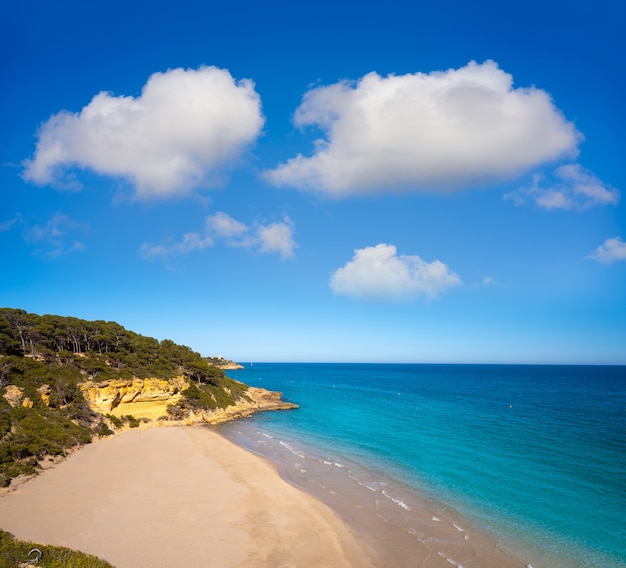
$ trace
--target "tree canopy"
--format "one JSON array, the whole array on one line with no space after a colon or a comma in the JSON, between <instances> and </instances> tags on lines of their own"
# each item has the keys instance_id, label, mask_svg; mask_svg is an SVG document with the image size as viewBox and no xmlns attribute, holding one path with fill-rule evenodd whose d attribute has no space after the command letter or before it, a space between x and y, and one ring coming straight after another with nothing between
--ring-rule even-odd
<instances>
[{"instance_id":1,"label":"tree canopy","mask_svg":"<svg viewBox=\"0 0 626 568\"><path fill-rule=\"evenodd\" d=\"M30 355L47 362L61 361L66 362L72 360L74 365L97 381L112 377L133 377L142 378L153 377L170 378L180 375L186 376L198 383L218 384L224 376L223 371L208 363L207 359L185 346L179 345L168 339L161 341L129 331L116 322L88 321L77 318L52 315L41 316L18 309L0 308L0 355Z\"/></svg>"}]
</instances>

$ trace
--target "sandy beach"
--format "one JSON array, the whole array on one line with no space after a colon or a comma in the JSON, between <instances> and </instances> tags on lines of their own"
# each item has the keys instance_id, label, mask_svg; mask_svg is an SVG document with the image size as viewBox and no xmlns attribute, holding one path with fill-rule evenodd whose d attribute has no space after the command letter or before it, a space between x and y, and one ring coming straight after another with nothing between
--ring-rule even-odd
<instances>
[{"instance_id":1,"label":"sandy beach","mask_svg":"<svg viewBox=\"0 0 626 568\"><path fill-rule=\"evenodd\" d=\"M99 556L119 568L170 568L176 565L187 568L272 567L278 568L363 567L382 566L368 545L354 534L329 507L285 482L270 463L237 446L205 427L164 427L144 430L133 430L90 444L57 465L0 498L0 527L21 539L73 548Z\"/></svg>"}]
</instances>

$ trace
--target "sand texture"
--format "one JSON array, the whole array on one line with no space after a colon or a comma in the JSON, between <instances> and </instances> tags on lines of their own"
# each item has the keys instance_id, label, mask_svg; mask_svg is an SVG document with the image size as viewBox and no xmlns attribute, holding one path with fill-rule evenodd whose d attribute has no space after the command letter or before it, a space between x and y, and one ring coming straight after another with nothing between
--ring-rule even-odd
<instances>
[{"instance_id":1,"label":"sand texture","mask_svg":"<svg viewBox=\"0 0 626 568\"><path fill-rule=\"evenodd\" d=\"M267 567L280 568L360 567L380 566L369 547L358 539L330 508L284 481L268 462L242 449L205 427L166 427L136 431L132 430L87 446L59 464L0 498L0 527L23 539L69 547L99 556L119 568Z\"/></svg>"}]
</instances>

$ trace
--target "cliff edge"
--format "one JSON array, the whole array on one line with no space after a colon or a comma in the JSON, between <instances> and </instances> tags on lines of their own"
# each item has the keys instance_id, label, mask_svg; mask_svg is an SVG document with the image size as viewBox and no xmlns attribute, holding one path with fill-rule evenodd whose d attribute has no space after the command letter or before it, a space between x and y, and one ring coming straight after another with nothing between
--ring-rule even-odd
<instances>
[{"instance_id":1,"label":"cliff edge","mask_svg":"<svg viewBox=\"0 0 626 568\"><path fill-rule=\"evenodd\" d=\"M229 405L223 408L189 408L185 414L177 414L175 410L184 398L184 393L190 386L190 382L181 376L174 379L166 380L156 378L124 380L110 380L98 383L90 381L79 384L80 388L91 409L100 415L120 418L126 416L131 416L146 423L150 421L191 424L196 423L217 424L249 416L261 411L294 409L299 408L296 404L282 400L282 393L253 387L249 387Z\"/></svg>"}]
</instances>

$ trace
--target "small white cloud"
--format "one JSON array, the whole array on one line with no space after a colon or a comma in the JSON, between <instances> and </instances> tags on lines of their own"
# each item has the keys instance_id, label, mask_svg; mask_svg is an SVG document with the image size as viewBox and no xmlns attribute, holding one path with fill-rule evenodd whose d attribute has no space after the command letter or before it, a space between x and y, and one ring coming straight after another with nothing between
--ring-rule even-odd
<instances>
[{"instance_id":1,"label":"small white cloud","mask_svg":"<svg viewBox=\"0 0 626 568\"><path fill-rule=\"evenodd\" d=\"M491 287L492 286L496 283L495 279L489 275L485 276L480 279L474 281L471 285L474 289Z\"/></svg>"},{"instance_id":2,"label":"small white cloud","mask_svg":"<svg viewBox=\"0 0 626 568\"><path fill-rule=\"evenodd\" d=\"M608 264L623 260L626 260L626 243L619 237L616 237L608 239L591 254L587 258L595 260L604 264Z\"/></svg>"},{"instance_id":3,"label":"small white cloud","mask_svg":"<svg viewBox=\"0 0 626 568\"><path fill-rule=\"evenodd\" d=\"M223 212L217 212L217 213L207 218L206 222L207 230L218 237L229 238L239 237L249 231L248 226L238 221L237 221L227 214Z\"/></svg>"},{"instance_id":4,"label":"small white cloud","mask_svg":"<svg viewBox=\"0 0 626 568\"><path fill-rule=\"evenodd\" d=\"M149 258L160 257L164 258L179 254L184 254L196 250L203 250L214 245L213 239L209 236L196 233L187 233L182 236L181 241L176 241L168 240L163 243L156 245L151 245L148 243L143 243L140 247L140 254L145 258Z\"/></svg>"},{"instance_id":5,"label":"small white cloud","mask_svg":"<svg viewBox=\"0 0 626 568\"><path fill-rule=\"evenodd\" d=\"M522 188L504 195L504 199L509 199L517 206L524 204L528 200L534 201L538 207L549 210L555 209L576 210L582 210L601 205L615 205L619 202L620 194L618 190L604 183L590 171L585 169L579 164L566 164L555 169L553 182L546 181L544 175L534 174L531 187Z\"/></svg>"},{"instance_id":6,"label":"small white cloud","mask_svg":"<svg viewBox=\"0 0 626 568\"><path fill-rule=\"evenodd\" d=\"M74 221L65 215L60 214L56 214L44 225L35 225L27 229L24 236L26 242L35 246L36 252L40 253L49 258L54 258L67 255L77 251L81 251L85 249L85 244L81 241L75 238L76 233L83 234L87 231L87 225Z\"/></svg>"},{"instance_id":7,"label":"small white cloud","mask_svg":"<svg viewBox=\"0 0 626 568\"><path fill-rule=\"evenodd\" d=\"M40 185L51 184L61 188L78 188L77 183L68 168L88 168L100 174L126 179L133 185L139 198L180 196L210 183L224 167L240 156L244 149L256 140L264 123L259 96L250 80L236 81L228 71L214 67L202 67L196 70L180 68L152 74L139 97L117 96L101 91L79 114L62 111L50 118L39 130L36 150L32 159L25 161L24 178Z\"/></svg>"},{"instance_id":8,"label":"small white cloud","mask_svg":"<svg viewBox=\"0 0 626 568\"><path fill-rule=\"evenodd\" d=\"M284 221L267 224L257 224L252 228L247 225L236 220L224 212L218 212L207 217L205 223L204 231L197 233L187 233L178 241L169 240L156 245L144 243L140 246L140 254L145 258L151 258L158 257L165 258L207 248L215 245L216 241L223 241L228 247L236 247L255 248L263 253L269 253L278 252L283 259L293 256L296 244L293 238L293 223L289 217L285 217Z\"/></svg>"},{"instance_id":9,"label":"small white cloud","mask_svg":"<svg viewBox=\"0 0 626 568\"><path fill-rule=\"evenodd\" d=\"M418 256L398 255L396 246L387 244L379 244L375 246L356 250L352 259L332 274L330 281L330 287L335 294L350 296L361 299L388 300L396 301L411 300L422 296L428 299L433 299L449 289L462 284L460 277L439 260L427 263Z\"/></svg>"},{"instance_id":10,"label":"small white cloud","mask_svg":"<svg viewBox=\"0 0 626 568\"><path fill-rule=\"evenodd\" d=\"M11 219L1 222L0 223L0 232L3 232L11 230L11 229L20 219L19 215Z\"/></svg>"},{"instance_id":11,"label":"small white cloud","mask_svg":"<svg viewBox=\"0 0 626 568\"><path fill-rule=\"evenodd\" d=\"M315 88L306 93L293 119L298 127L313 125L322 129L325 138L315 141L315 153L309 157L298 155L264 174L271 183L327 193L335 197L390 191L448 191L494 180L513 177L546 162L577 154L577 146L582 137L573 124L565 119L546 92L536 88L513 88L513 77L499 69L494 61L481 64L471 62L465 67L427 74L421 73L382 77L372 72L355 82L343 81L332 85Z\"/></svg>"},{"instance_id":12,"label":"small white cloud","mask_svg":"<svg viewBox=\"0 0 626 568\"><path fill-rule=\"evenodd\" d=\"M141 256L147 259L154 258L158 257L165 258L169 256L174 252L179 250L174 243L165 243L157 245L152 245L146 242L145 242L140 245L139 250Z\"/></svg>"},{"instance_id":13,"label":"small white cloud","mask_svg":"<svg viewBox=\"0 0 626 568\"><path fill-rule=\"evenodd\" d=\"M287 216L283 223L273 223L269 225L258 227L257 232L261 252L276 252L280 253L282 259L292 257L297 246L293 238L293 223Z\"/></svg>"}]
</instances>

